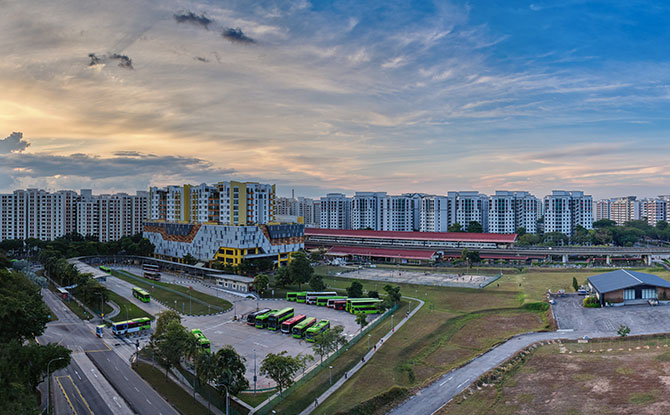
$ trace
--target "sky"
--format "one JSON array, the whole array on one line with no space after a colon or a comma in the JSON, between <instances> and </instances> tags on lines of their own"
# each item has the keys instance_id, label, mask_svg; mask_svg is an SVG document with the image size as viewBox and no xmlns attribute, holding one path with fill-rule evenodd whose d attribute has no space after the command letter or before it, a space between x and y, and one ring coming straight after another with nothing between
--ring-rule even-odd
<instances>
[{"instance_id":1,"label":"sky","mask_svg":"<svg viewBox=\"0 0 670 415\"><path fill-rule=\"evenodd\" d=\"M93 188L95 193L129 191L173 184L244 180L277 184L279 195L321 196L328 192L380 191L444 194L448 191L475 190L491 195L496 190L527 190L542 198L554 189L581 190L598 198L632 195L643 197L670 193L670 139L670 5L662 1L377 1L249 1L0 0L0 192L33 186L50 190Z\"/></svg>"}]
</instances>

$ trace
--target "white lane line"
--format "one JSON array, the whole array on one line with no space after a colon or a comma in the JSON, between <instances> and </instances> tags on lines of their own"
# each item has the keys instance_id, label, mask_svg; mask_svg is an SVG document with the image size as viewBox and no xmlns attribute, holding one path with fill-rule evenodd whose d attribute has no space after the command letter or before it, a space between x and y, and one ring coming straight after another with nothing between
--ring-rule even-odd
<instances>
[{"instance_id":1,"label":"white lane line","mask_svg":"<svg viewBox=\"0 0 670 415\"><path fill-rule=\"evenodd\" d=\"M146 400L151 406L152 404L147 398Z\"/></svg>"},{"instance_id":2,"label":"white lane line","mask_svg":"<svg viewBox=\"0 0 670 415\"><path fill-rule=\"evenodd\" d=\"M119 408L123 407L121 405L118 401L116 396L114 396L113 398L114 402L119 406Z\"/></svg>"},{"instance_id":3,"label":"white lane line","mask_svg":"<svg viewBox=\"0 0 670 415\"><path fill-rule=\"evenodd\" d=\"M76 375L79 379L79 380L83 380L82 379L76 370L74 371Z\"/></svg>"},{"instance_id":4,"label":"white lane line","mask_svg":"<svg viewBox=\"0 0 670 415\"><path fill-rule=\"evenodd\" d=\"M469 383L469 380L467 380L457 386L457 389L459 389L464 385Z\"/></svg>"},{"instance_id":5,"label":"white lane line","mask_svg":"<svg viewBox=\"0 0 670 415\"><path fill-rule=\"evenodd\" d=\"M443 381L443 382L438 385L441 386L442 386L448 382L448 380L447 380Z\"/></svg>"},{"instance_id":6,"label":"white lane line","mask_svg":"<svg viewBox=\"0 0 670 415\"><path fill-rule=\"evenodd\" d=\"M139 389L136 387L133 388L138 392L139 392Z\"/></svg>"},{"instance_id":7,"label":"white lane line","mask_svg":"<svg viewBox=\"0 0 670 415\"><path fill-rule=\"evenodd\" d=\"M91 371L96 378L98 377L97 374L96 374L94 369L91 369Z\"/></svg>"},{"instance_id":8,"label":"white lane line","mask_svg":"<svg viewBox=\"0 0 670 415\"><path fill-rule=\"evenodd\" d=\"M124 374L124 378L126 381L130 381L129 380Z\"/></svg>"}]
</instances>

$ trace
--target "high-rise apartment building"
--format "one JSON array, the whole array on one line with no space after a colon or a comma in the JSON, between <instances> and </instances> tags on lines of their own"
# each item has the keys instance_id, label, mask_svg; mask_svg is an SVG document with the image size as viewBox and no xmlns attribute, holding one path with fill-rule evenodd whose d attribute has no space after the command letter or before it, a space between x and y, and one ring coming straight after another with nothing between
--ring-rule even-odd
<instances>
[{"instance_id":1,"label":"high-rise apartment building","mask_svg":"<svg viewBox=\"0 0 670 415\"><path fill-rule=\"evenodd\" d=\"M168 186L164 188L151 187L150 192L151 207L151 220L161 220L169 222L243 225L265 224L273 221L275 216L275 185L232 181L230 182L220 182L213 185L201 184L196 186L187 184L180 186Z\"/></svg>"},{"instance_id":2,"label":"high-rise apartment building","mask_svg":"<svg viewBox=\"0 0 670 415\"><path fill-rule=\"evenodd\" d=\"M454 206L452 200L445 196L437 196L432 195L428 196L424 196L421 200L420 219L420 232L447 232L449 227L452 223L451 219L455 216L453 213Z\"/></svg>"},{"instance_id":3,"label":"high-rise apartment building","mask_svg":"<svg viewBox=\"0 0 670 415\"><path fill-rule=\"evenodd\" d=\"M628 196L626 197L622 197L612 200L610 207L610 219L614 221L619 225L623 225L627 222L640 219L640 202L636 200L636 196Z\"/></svg>"},{"instance_id":4,"label":"high-rise apartment building","mask_svg":"<svg viewBox=\"0 0 670 415\"><path fill-rule=\"evenodd\" d=\"M581 191L566 191L556 190L544 197L544 232L559 232L571 236L574 232L577 224L587 229L592 229L592 196L586 195Z\"/></svg>"},{"instance_id":5,"label":"high-rise apartment building","mask_svg":"<svg viewBox=\"0 0 670 415\"><path fill-rule=\"evenodd\" d=\"M320 228L329 229L351 229L351 216L352 200L341 193L330 193L320 199Z\"/></svg>"},{"instance_id":6,"label":"high-rise apartment building","mask_svg":"<svg viewBox=\"0 0 670 415\"><path fill-rule=\"evenodd\" d=\"M640 217L646 219L650 226L655 226L660 221L667 221L667 217L668 201L664 200L659 197L658 199L648 199L640 201Z\"/></svg>"},{"instance_id":7,"label":"high-rise apartment building","mask_svg":"<svg viewBox=\"0 0 670 415\"><path fill-rule=\"evenodd\" d=\"M594 222L604 219L611 219L611 199L601 199L603 200L594 201L592 210L593 214L593 218Z\"/></svg>"},{"instance_id":8,"label":"high-rise apartment building","mask_svg":"<svg viewBox=\"0 0 670 415\"><path fill-rule=\"evenodd\" d=\"M493 233L515 233L518 228L523 227L527 233L537 233L537 223L542 213L542 204L539 199L527 192L519 191L497 191L490 198L488 217L488 232Z\"/></svg>"},{"instance_id":9,"label":"high-rise apartment building","mask_svg":"<svg viewBox=\"0 0 670 415\"><path fill-rule=\"evenodd\" d=\"M458 192L448 192L447 197L453 201L455 207L454 209L455 217L452 223L460 223L462 230L467 230L470 222L477 221L482 227L484 232L488 232L488 222L489 200L488 196L474 191L462 191Z\"/></svg>"},{"instance_id":10,"label":"high-rise apartment building","mask_svg":"<svg viewBox=\"0 0 670 415\"><path fill-rule=\"evenodd\" d=\"M319 227L320 223L320 201L316 201L310 198L301 197L295 198L278 197L277 200L276 207L277 215L284 216L293 216L302 217L306 227Z\"/></svg>"},{"instance_id":11,"label":"high-rise apartment building","mask_svg":"<svg viewBox=\"0 0 670 415\"><path fill-rule=\"evenodd\" d=\"M134 195L129 195L125 193L93 195L91 189L81 189L81 195L76 202L77 232L83 236L95 236L99 241L104 242L115 240L142 232L142 226L144 221L149 218L149 193L145 191L139 191Z\"/></svg>"},{"instance_id":12,"label":"high-rise apartment building","mask_svg":"<svg viewBox=\"0 0 670 415\"><path fill-rule=\"evenodd\" d=\"M382 202L387 196L385 192L356 192L352 199L351 210L351 223L352 229L362 229L381 230L382 210Z\"/></svg>"}]
</instances>

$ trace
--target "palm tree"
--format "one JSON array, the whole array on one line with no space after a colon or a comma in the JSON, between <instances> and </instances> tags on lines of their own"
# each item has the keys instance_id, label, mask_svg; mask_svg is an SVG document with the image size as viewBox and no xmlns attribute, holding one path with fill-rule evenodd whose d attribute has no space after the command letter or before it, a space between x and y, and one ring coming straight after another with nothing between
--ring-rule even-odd
<instances>
[{"instance_id":1,"label":"palm tree","mask_svg":"<svg viewBox=\"0 0 670 415\"><path fill-rule=\"evenodd\" d=\"M199 361L198 357L201 352L202 354L202 349L197 337L191 332L189 338L186 343L184 351L184 358L193 362L194 368L197 373L197 368ZM193 399L195 400L196 387L198 378L197 374L196 376L194 377L193 392Z\"/></svg>"}]
</instances>

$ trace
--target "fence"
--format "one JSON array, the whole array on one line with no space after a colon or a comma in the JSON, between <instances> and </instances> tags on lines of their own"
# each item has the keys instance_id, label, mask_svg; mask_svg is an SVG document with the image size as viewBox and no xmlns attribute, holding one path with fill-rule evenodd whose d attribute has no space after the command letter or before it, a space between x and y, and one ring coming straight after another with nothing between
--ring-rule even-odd
<instances>
[{"instance_id":1,"label":"fence","mask_svg":"<svg viewBox=\"0 0 670 415\"><path fill-rule=\"evenodd\" d=\"M369 332L380 324L398 309L398 305L397 304L373 322L368 325L365 330L361 332L350 340L347 344L338 350L321 363L312 370L304 375L280 395L276 396L255 413L262 415L270 413L273 408L280 403L280 401L291 394L296 389L313 378L324 369L328 367L333 361L343 353L347 351Z\"/></svg>"},{"instance_id":2,"label":"fence","mask_svg":"<svg viewBox=\"0 0 670 415\"><path fill-rule=\"evenodd\" d=\"M483 288L491 284L499 279L503 276L502 272L500 273L484 283L482 283L480 284L480 288Z\"/></svg>"}]
</instances>

